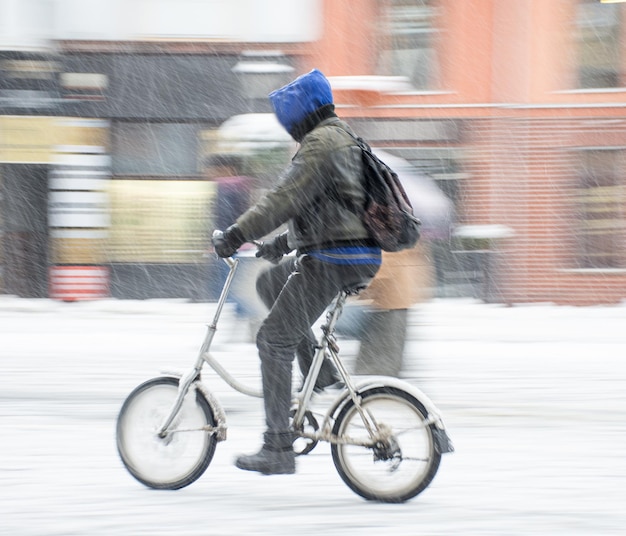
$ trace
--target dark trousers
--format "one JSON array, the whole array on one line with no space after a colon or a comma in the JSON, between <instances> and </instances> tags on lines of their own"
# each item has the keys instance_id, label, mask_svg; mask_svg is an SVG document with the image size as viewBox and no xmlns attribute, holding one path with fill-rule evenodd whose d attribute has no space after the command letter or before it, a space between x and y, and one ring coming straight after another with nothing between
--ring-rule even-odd
<instances>
[{"instance_id":1,"label":"dark trousers","mask_svg":"<svg viewBox=\"0 0 626 536\"><path fill-rule=\"evenodd\" d=\"M337 265L323 262L305 255L297 259L286 258L279 264L260 275L257 281L257 290L261 298L270 310L257 335L257 345L260 359L267 430L279 432L288 430L291 401L292 365L296 352L304 374L308 371L313 354L314 337L311 327L323 313L341 289L361 285L372 279L379 267L375 265ZM324 381L334 380L334 369L330 363L323 368Z\"/></svg>"}]
</instances>

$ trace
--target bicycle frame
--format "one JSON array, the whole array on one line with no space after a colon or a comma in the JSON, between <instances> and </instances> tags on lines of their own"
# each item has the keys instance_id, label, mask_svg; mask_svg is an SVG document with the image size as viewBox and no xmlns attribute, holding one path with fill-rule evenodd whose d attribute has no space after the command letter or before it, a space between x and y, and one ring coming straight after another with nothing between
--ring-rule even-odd
<instances>
[{"instance_id":1,"label":"bicycle frame","mask_svg":"<svg viewBox=\"0 0 626 536\"><path fill-rule=\"evenodd\" d=\"M322 333L309 372L305 378L302 390L295 399L297 403L291 426L301 437L315 441L326 441L332 443L350 443L370 447L388 432L378 425L369 413L361 408L359 389L363 389L363 385L356 386L338 354L339 350L334 333L335 327L348 296L357 292L354 288L340 291L326 315L326 321L321 327ZM237 380L210 354L210 349L222 311L240 260L231 258L224 259L230 269L220 295L212 322L207 327L207 332L193 367L180 377L177 396L167 416L158 431L159 437L164 438L171 432L177 432L169 429L181 407L190 388L196 381L205 395L210 398L214 407L220 415L218 427L206 431L218 434L219 439L225 439L225 417L216 399L205 390L199 380L203 366L207 364L225 381L234 389L246 395L262 398L262 390L248 387ZM327 412L320 430L313 433L305 432L303 427L312 398L315 384L324 360L327 356L331 359L338 371L346 388ZM331 432L333 415L349 400L353 402L368 432L370 440L365 443L334 437ZM440 429L445 429L439 413L426 395L416 388L411 388L402 383L402 388L411 390L419 400L423 401L429 412L429 419L424 422L424 427L435 422ZM376 378L366 383L368 387L376 384ZM385 378L385 382L389 385L389 378Z\"/></svg>"},{"instance_id":2,"label":"bicycle frame","mask_svg":"<svg viewBox=\"0 0 626 536\"><path fill-rule=\"evenodd\" d=\"M350 443L356 445L371 447L386 433L375 420L372 415L361 407L361 400L358 390L338 354L339 350L334 333L335 327L348 297L358 291L351 289L340 291L333 305L327 313L326 323L320 327L323 333L308 375L306 376L302 390L297 400L297 407L293 416L292 427L301 437L315 441L323 440L332 443ZM320 430L313 433L308 433L304 431L303 427L309 407L315 383L326 355L332 360L345 385L345 389L340 398L341 404L335 404L334 408L327 413ZM340 439L331 433L331 419L339 405L343 405L347 400L352 400L368 433L370 440L363 442L345 438Z\"/></svg>"},{"instance_id":3,"label":"bicycle frame","mask_svg":"<svg viewBox=\"0 0 626 536\"><path fill-rule=\"evenodd\" d=\"M353 383L350 375L338 355L339 349L334 334L336 324L342 312L345 302L352 291L342 290L335 300L334 305L327 313L327 321L321 328L323 333L308 375L306 376L301 394L298 398L298 405L293 420L293 426L296 430L303 425L306 412L311 399L315 383L321 369L324 359L327 355L331 358L341 377L351 398L360 412L368 431L372 432L369 421L361 411L356 388Z\"/></svg>"},{"instance_id":4,"label":"bicycle frame","mask_svg":"<svg viewBox=\"0 0 626 536\"><path fill-rule=\"evenodd\" d=\"M210 355L209 351L214 337L217 330L217 326L239 263L238 259L229 258L223 259L230 269L220 295L212 322L207 327L207 332L193 367L180 378L177 397L167 417L157 432L160 437L165 437L168 429L182 406L184 398L193 382L199 379L204 363L208 363L227 383L240 392L251 396L262 397L262 392L250 389L239 382L231 375Z\"/></svg>"},{"instance_id":5,"label":"bicycle frame","mask_svg":"<svg viewBox=\"0 0 626 536\"><path fill-rule=\"evenodd\" d=\"M218 323L239 263L239 259L229 258L224 259L230 269L220 295L212 322L207 327L207 332L193 367L180 377L177 396L166 418L158 431L159 437L165 437L170 427L181 407L191 385L200 378L201 372L205 363L209 365L220 377L236 390L246 395L262 398L263 394L260 389L253 389L241 383L224 368L210 353L210 348L216 332ZM314 385L322 366L325 356L329 354L349 391L351 397L357 404L356 391L349 374L338 356L338 349L333 334L335 326L350 292L342 291L337 297L334 305L327 314L327 322L322 328L323 334L321 338L309 372L305 379L303 388L298 399L298 407L293 423L295 429L301 427L312 396Z\"/></svg>"}]
</instances>

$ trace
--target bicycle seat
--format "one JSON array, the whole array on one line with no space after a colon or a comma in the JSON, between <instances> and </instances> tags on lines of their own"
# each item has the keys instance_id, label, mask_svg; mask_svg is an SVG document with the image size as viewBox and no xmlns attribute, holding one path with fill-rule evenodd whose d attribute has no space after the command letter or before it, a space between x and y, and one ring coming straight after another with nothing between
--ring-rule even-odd
<instances>
[{"instance_id":1,"label":"bicycle seat","mask_svg":"<svg viewBox=\"0 0 626 536\"><path fill-rule=\"evenodd\" d=\"M345 287L341 290L348 295L354 296L359 294L359 293L367 288L368 284L366 283L363 283L352 286Z\"/></svg>"}]
</instances>

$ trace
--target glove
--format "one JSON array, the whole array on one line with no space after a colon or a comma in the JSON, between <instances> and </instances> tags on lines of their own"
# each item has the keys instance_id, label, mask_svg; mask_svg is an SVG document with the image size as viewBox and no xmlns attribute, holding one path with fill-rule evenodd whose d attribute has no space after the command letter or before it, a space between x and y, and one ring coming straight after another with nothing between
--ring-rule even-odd
<instances>
[{"instance_id":1,"label":"glove","mask_svg":"<svg viewBox=\"0 0 626 536\"><path fill-rule=\"evenodd\" d=\"M288 233L287 232L277 235L272 239L261 244L258 248L256 255L257 258L263 258L274 264L278 264L283 255L290 252L292 248L289 247L288 242Z\"/></svg>"},{"instance_id":2,"label":"glove","mask_svg":"<svg viewBox=\"0 0 626 536\"><path fill-rule=\"evenodd\" d=\"M235 224L226 229L226 231L222 231L218 230L214 231L212 238L212 242L216 254L222 258L230 257L236 253L239 247L246 241L237 225Z\"/></svg>"}]
</instances>

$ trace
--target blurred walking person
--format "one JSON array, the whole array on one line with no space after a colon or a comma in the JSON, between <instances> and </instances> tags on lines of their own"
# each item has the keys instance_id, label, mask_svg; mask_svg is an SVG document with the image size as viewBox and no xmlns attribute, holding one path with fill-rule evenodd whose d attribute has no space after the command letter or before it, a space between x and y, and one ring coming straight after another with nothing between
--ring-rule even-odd
<instances>
[{"instance_id":1,"label":"blurred walking person","mask_svg":"<svg viewBox=\"0 0 626 536\"><path fill-rule=\"evenodd\" d=\"M361 293L357 301L361 313L356 321L359 325L357 331L360 344L355 366L355 374L374 375L399 376L404 366L404 358L410 309L419 303L425 302L432 297L434 283L434 268L428 253L429 249L427 241L420 241L415 248L395 253L383 252L381 269L367 289Z\"/></svg>"}]
</instances>

